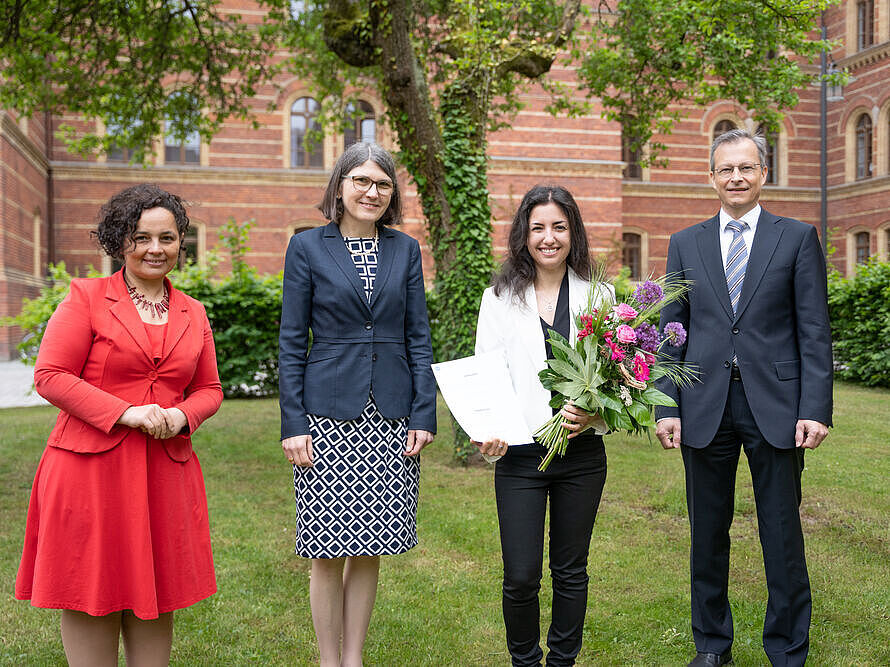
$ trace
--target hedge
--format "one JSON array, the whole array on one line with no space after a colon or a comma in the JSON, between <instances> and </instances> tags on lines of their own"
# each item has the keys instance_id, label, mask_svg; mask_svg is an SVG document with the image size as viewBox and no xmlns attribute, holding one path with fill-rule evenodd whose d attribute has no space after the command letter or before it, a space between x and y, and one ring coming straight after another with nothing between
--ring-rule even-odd
<instances>
[{"instance_id":1,"label":"hedge","mask_svg":"<svg viewBox=\"0 0 890 667\"><path fill-rule=\"evenodd\" d=\"M828 291L836 376L842 379L861 383L870 386L890 387L890 263L873 260L858 266L854 276L846 280L835 271L829 275Z\"/></svg>"}]
</instances>

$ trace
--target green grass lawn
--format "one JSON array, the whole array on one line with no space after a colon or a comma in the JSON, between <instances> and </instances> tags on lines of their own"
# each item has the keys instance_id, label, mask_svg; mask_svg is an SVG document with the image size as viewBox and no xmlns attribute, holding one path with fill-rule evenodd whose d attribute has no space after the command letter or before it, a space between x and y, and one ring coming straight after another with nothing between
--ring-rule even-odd
<instances>
[{"instance_id":1,"label":"green grass lawn","mask_svg":"<svg viewBox=\"0 0 890 667\"><path fill-rule=\"evenodd\" d=\"M207 482L219 593L177 614L173 658L174 665L310 665L317 659L308 603L309 562L293 555L294 510L291 474L278 445L278 412L276 401L229 401L194 437ZM491 467L464 469L451 463L447 412L440 408L441 437L423 453L418 547L403 555L383 559L378 597L365 654L366 665L510 665L504 644L500 602L500 559ZM835 427L822 447L808 455L802 506L814 600L810 665L890 665L890 392L839 384L836 394ZM608 480L591 546L589 606L579 665L683 665L694 652L688 618L688 534L680 453L666 452L645 440L610 435L606 440L609 459ZM32 477L57 411L50 408L0 409L0 574L6 593L0 600L0 665L64 665L58 630L59 611L35 609L12 598ZM737 666L767 665L759 642L766 595L749 472L743 456L737 491L730 594L735 620L734 654ZM546 576L542 592L542 626L548 624L549 582Z\"/></svg>"}]
</instances>

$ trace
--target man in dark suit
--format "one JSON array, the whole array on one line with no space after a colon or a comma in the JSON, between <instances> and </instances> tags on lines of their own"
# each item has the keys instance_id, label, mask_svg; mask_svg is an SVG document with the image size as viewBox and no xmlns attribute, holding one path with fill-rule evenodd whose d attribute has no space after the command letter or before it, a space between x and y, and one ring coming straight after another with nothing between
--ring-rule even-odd
<instances>
[{"instance_id":1,"label":"man in dark suit","mask_svg":"<svg viewBox=\"0 0 890 667\"><path fill-rule=\"evenodd\" d=\"M662 312L662 325L679 320L689 333L684 346L664 348L676 358L698 366L702 381L679 388L662 378L658 387L676 400L678 408L658 408L657 436L665 449L680 448L684 462L691 533L691 615L697 654L689 666L730 664L733 627L727 593L730 545L729 531L734 511L735 477L740 451L744 447L752 477L769 596L764 623L763 646L772 665L803 665L808 652L811 600L799 511L804 449L817 447L826 435L832 412L832 351L827 308L826 267L814 226L768 213L757 203L767 175L765 141L743 130L733 130L716 138L711 150L709 179L721 202L720 214L671 236L666 272L693 282L687 299L673 302Z\"/></svg>"}]
</instances>

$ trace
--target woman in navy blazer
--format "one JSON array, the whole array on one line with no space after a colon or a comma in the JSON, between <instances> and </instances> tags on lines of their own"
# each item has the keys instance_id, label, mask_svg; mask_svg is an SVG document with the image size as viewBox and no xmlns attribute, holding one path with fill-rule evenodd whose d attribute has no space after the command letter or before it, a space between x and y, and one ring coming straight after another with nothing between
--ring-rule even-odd
<instances>
[{"instance_id":1,"label":"woman in navy blazer","mask_svg":"<svg viewBox=\"0 0 890 667\"><path fill-rule=\"evenodd\" d=\"M435 382L431 370L432 354L419 246L415 239L385 226L400 222L400 195L392 156L374 144L356 144L348 148L335 165L320 209L331 222L291 238L285 262L279 356L282 449L293 466L297 517L296 553L312 559L310 602L322 665L359 665L376 592L380 555L405 552L416 544L416 514L420 452L435 433Z\"/></svg>"}]
</instances>

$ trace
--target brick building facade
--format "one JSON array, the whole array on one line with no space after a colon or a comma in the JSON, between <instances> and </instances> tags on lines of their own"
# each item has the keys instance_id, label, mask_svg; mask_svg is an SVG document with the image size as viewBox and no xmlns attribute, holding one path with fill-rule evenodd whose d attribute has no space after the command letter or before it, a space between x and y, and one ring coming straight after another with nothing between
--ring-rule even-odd
<instances>
[{"instance_id":1,"label":"brick building facade","mask_svg":"<svg viewBox=\"0 0 890 667\"><path fill-rule=\"evenodd\" d=\"M393 138L379 122L383 107L374 90L362 91L362 116L351 133L326 135L322 145L308 151L302 143L303 131L311 124L315 103L301 81L282 79L280 91L268 85L256 97L258 130L239 120L228 120L210 143L158 139L151 168L130 166L123 150L90 160L69 154L55 135L61 124L85 125L76 117L19 118L13 111L0 112L0 317L18 312L22 297L36 295L43 281L47 263L64 261L71 272L93 267L108 271L113 267L89 236L100 205L119 189L141 181L152 181L187 198L194 229L187 242L200 262L228 219L254 219L248 259L263 271L276 272L282 267L287 240L293 232L324 223L316 208L331 167L346 143L368 137L393 147ZM627 264L635 277L663 270L670 233L715 214L718 199L707 183L708 149L713 134L734 125L757 130L748 112L727 100L705 108L691 107L665 142L668 167L640 168L623 145L621 127L594 114L583 118L553 118L544 109L548 97L534 90L525 96L526 107L507 128L489 136L489 177L496 252L503 250L507 226L523 192L537 182L561 183L575 193L587 226L593 252L614 265ZM827 105L827 217L835 267L846 274L869 256L890 257L890 0L847 0L824 13L829 38L841 40L830 61L853 76L839 100L834 94ZM820 226L820 90L815 86L802 91L799 105L785 117L780 133L772 138L771 176L761 198L769 210ZM425 233L418 200L403 176L407 191L404 230L422 240ZM0 358L11 358L20 333L13 328L0 328ZM571 83L573 70L556 66L551 75ZM425 275L431 276L432 265L427 253Z\"/></svg>"}]
</instances>

